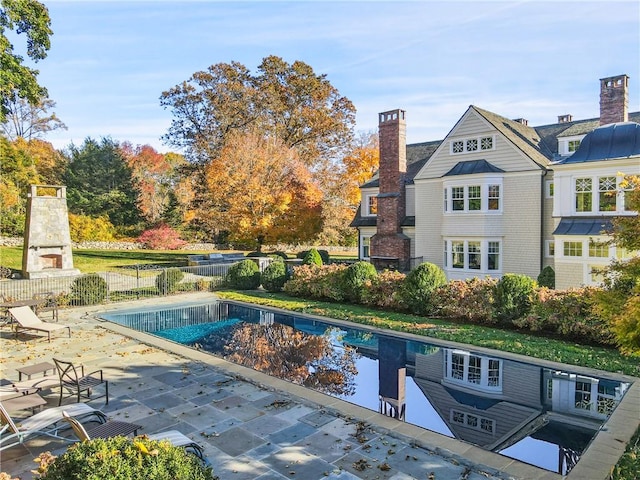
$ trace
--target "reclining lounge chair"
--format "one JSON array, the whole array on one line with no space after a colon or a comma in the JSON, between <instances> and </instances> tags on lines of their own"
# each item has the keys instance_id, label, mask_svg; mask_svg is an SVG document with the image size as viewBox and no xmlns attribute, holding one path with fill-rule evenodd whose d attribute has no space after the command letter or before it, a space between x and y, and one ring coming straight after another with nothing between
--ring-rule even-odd
<instances>
[{"instance_id":1,"label":"reclining lounge chair","mask_svg":"<svg viewBox=\"0 0 640 480\"><path fill-rule=\"evenodd\" d=\"M148 439L158 441L165 440L177 447L183 447L198 457L202 462L207 463L202 450L199 445L177 430L172 430L150 435L144 434ZM91 440L90 434L86 430L80 421L73 417L67 412L62 412L65 421L69 422L77 437L82 441L87 441ZM115 428L114 434L109 436L115 436L119 434ZM103 426L108 426L110 422L106 422ZM112 422L115 423L122 423L120 422Z\"/></svg>"},{"instance_id":2,"label":"reclining lounge chair","mask_svg":"<svg viewBox=\"0 0 640 480\"><path fill-rule=\"evenodd\" d=\"M16 323L15 324L15 329L16 337L20 330L26 331L31 330L47 332L49 343L51 340L51 332L67 328L69 337L71 337L70 327L65 325L48 323L42 321L33 311L29 306L21 306L21 307L9 308L9 313Z\"/></svg>"},{"instance_id":3,"label":"reclining lounge chair","mask_svg":"<svg viewBox=\"0 0 640 480\"><path fill-rule=\"evenodd\" d=\"M81 403L59 407L48 408L20 421L14 421L0 402L0 451L23 443L30 438L43 435L67 441L73 441L59 435L59 430L69 427L63 422L63 410L73 417L85 418L86 417L95 416L98 422L103 423L107 420L105 415L100 411L95 409L89 405Z\"/></svg>"}]
</instances>

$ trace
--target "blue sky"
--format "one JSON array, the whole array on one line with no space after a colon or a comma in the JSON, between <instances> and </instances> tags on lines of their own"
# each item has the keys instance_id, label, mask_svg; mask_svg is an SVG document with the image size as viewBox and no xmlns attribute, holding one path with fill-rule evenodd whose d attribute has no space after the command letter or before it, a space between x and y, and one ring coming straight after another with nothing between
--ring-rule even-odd
<instances>
[{"instance_id":1,"label":"blue sky","mask_svg":"<svg viewBox=\"0 0 640 480\"><path fill-rule=\"evenodd\" d=\"M442 139L471 104L511 118L527 117L531 126L555 123L558 115L570 113L577 119L599 116L599 78L625 73L630 76L630 111L640 111L640 1L500 1L324 2L314 1L262 2L176 1L44 1L52 18L53 40L48 57L34 66L40 70L39 80L57 104L55 111L69 129L50 133L46 138L58 148L105 136L139 145L148 144L162 152L172 150L160 140L171 122L171 112L163 109L158 101L161 93L215 63L238 61L254 72L265 56L277 55L289 62L301 60L326 77L357 108L357 130L370 131L377 129L377 113L397 108L407 110L407 139L409 143Z\"/></svg>"}]
</instances>

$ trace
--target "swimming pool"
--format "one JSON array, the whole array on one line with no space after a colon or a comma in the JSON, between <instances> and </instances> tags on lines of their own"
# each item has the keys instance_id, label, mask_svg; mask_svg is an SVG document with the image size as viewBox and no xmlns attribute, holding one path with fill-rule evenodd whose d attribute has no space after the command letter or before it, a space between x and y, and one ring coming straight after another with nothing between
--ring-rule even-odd
<instances>
[{"instance_id":1,"label":"swimming pool","mask_svg":"<svg viewBox=\"0 0 640 480\"><path fill-rule=\"evenodd\" d=\"M557 473L566 475L577 462L631 384L619 380L576 373L569 367L559 369L514 360L492 352L442 343L428 343L411 337L321 320L306 316L226 302L213 302L194 305L183 305L170 308L121 311L101 315L104 319L208 352L226 359L331 395L398 419Z\"/></svg>"}]
</instances>

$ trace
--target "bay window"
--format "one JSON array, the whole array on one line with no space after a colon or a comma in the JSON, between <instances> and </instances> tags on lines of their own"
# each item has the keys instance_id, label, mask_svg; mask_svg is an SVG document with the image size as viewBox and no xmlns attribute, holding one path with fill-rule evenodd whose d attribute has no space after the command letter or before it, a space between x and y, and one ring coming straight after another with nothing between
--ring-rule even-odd
<instances>
[{"instance_id":1,"label":"bay window","mask_svg":"<svg viewBox=\"0 0 640 480\"><path fill-rule=\"evenodd\" d=\"M481 181L476 184L457 185L452 182L448 182L444 186L443 196L444 206L444 212L466 213L487 212L499 212L502 206L501 195L501 183L495 183L495 179L490 183Z\"/></svg>"},{"instance_id":2,"label":"bay window","mask_svg":"<svg viewBox=\"0 0 640 480\"><path fill-rule=\"evenodd\" d=\"M475 354L470 352L460 350L448 349L444 349L444 376L445 380L480 390L498 392L502 390L502 360Z\"/></svg>"},{"instance_id":3,"label":"bay window","mask_svg":"<svg viewBox=\"0 0 640 480\"><path fill-rule=\"evenodd\" d=\"M496 240L488 240L476 239L470 240L450 239L445 239L444 244L444 265L445 269L456 269L490 273L500 271L501 267L500 259L501 242Z\"/></svg>"}]
</instances>

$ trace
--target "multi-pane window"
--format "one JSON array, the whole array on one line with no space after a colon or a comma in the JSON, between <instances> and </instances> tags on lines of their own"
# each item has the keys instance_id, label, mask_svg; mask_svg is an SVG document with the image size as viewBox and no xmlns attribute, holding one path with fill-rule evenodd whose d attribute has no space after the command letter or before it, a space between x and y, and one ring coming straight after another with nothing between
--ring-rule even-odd
<instances>
[{"instance_id":1,"label":"multi-pane window","mask_svg":"<svg viewBox=\"0 0 640 480\"><path fill-rule=\"evenodd\" d=\"M581 142L581 140L569 140L567 146L568 152L574 153L579 147Z\"/></svg>"},{"instance_id":2,"label":"multi-pane window","mask_svg":"<svg viewBox=\"0 0 640 480\"><path fill-rule=\"evenodd\" d=\"M612 413L617 403L616 398L616 394L615 387L612 385L604 384L603 382L599 382L597 390L597 412L603 415L608 416Z\"/></svg>"},{"instance_id":3,"label":"multi-pane window","mask_svg":"<svg viewBox=\"0 0 640 480\"><path fill-rule=\"evenodd\" d=\"M472 386L477 389L496 391L502 389L502 361L498 359L478 355L460 350L446 349L443 352L445 356L444 362L445 374L445 378L456 383Z\"/></svg>"},{"instance_id":4,"label":"multi-pane window","mask_svg":"<svg viewBox=\"0 0 640 480\"><path fill-rule=\"evenodd\" d=\"M451 264L453 268L457 268L461 269L464 268L464 242L460 241L452 241L451 243L452 249L451 247L452 255L452 260Z\"/></svg>"},{"instance_id":5,"label":"multi-pane window","mask_svg":"<svg viewBox=\"0 0 640 480\"><path fill-rule=\"evenodd\" d=\"M585 381L577 380L575 384L575 408L585 410L591 410L591 381Z\"/></svg>"},{"instance_id":6,"label":"multi-pane window","mask_svg":"<svg viewBox=\"0 0 640 480\"><path fill-rule=\"evenodd\" d=\"M453 409L451 411L451 422L470 428L481 431L486 433L493 434L495 430L495 421L491 419L483 417L471 413L467 413Z\"/></svg>"},{"instance_id":7,"label":"multi-pane window","mask_svg":"<svg viewBox=\"0 0 640 480\"><path fill-rule=\"evenodd\" d=\"M468 269L481 269L481 246L480 242L473 242L469 241L468 244Z\"/></svg>"},{"instance_id":8,"label":"multi-pane window","mask_svg":"<svg viewBox=\"0 0 640 480\"><path fill-rule=\"evenodd\" d=\"M453 353L451 356L451 373L450 377L453 379L460 380L464 380L464 364L465 356L460 354Z\"/></svg>"},{"instance_id":9,"label":"multi-pane window","mask_svg":"<svg viewBox=\"0 0 640 480\"><path fill-rule=\"evenodd\" d=\"M555 255L555 241L551 240L547 240L546 242L545 240L546 247L545 257L554 257Z\"/></svg>"},{"instance_id":10,"label":"multi-pane window","mask_svg":"<svg viewBox=\"0 0 640 480\"><path fill-rule=\"evenodd\" d=\"M445 212L480 212L484 211L499 212L501 209L501 184L486 184L468 185L444 186L443 199Z\"/></svg>"},{"instance_id":11,"label":"multi-pane window","mask_svg":"<svg viewBox=\"0 0 640 480\"><path fill-rule=\"evenodd\" d=\"M478 140L476 139L470 139L466 141L466 148L468 152L474 151L478 150Z\"/></svg>"},{"instance_id":12,"label":"multi-pane window","mask_svg":"<svg viewBox=\"0 0 640 480\"><path fill-rule=\"evenodd\" d=\"M476 270L490 272L500 270L500 253L501 245L499 241L465 240L444 240L444 263L445 268Z\"/></svg>"},{"instance_id":13,"label":"multi-pane window","mask_svg":"<svg viewBox=\"0 0 640 480\"><path fill-rule=\"evenodd\" d=\"M469 358L468 375L467 379L469 383L480 384L481 382L481 361L480 357L474 356L470 356Z\"/></svg>"},{"instance_id":14,"label":"multi-pane window","mask_svg":"<svg viewBox=\"0 0 640 480\"><path fill-rule=\"evenodd\" d=\"M484 136L482 137L474 137L463 139L453 140L450 145L452 155L453 154L458 154L474 152L481 150L485 151L494 149L494 136Z\"/></svg>"},{"instance_id":15,"label":"multi-pane window","mask_svg":"<svg viewBox=\"0 0 640 480\"><path fill-rule=\"evenodd\" d=\"M472 211L476 211L481 209L481 185L475 185L473 186L468 186L468 210Z\"/></svg>"},{"instance_id":16,"label":"multi-pane window","mask_svg":"<svg viewBox=\"0 0 640 480\"><path fill-rule=\"evenodd\" d=\"M452 193L451 198L452 196L452 211L464 211L464 187L452 187L451 189Z\"/></svg>"},{"instance_id":17,"label":"multi-pane window","mask_svg":"<svg viewBox=\"0 0 640 480\"><path fill-rule=\"evenodd\" d=\"M599 190L598 188L599 206L599 211L603 212L616 210L616 176L611 177L600 177L598 180Z\"/></svg>"},{"instance_id":18,"label":"multi-pane window","mask_svg":"<svg viewBox=\"0 0 640 480\"><path fill-rule=\"evenodd\" d=\"M563 253L565 257L582 257L582 242L565 241L563 245Z\"/></svg>"},{"instance_id":19,"label":"multi-pane window","mask_svg":"<svg viewBox=\"0 0 640 480\"><path fill-rule=\"evenodd\" d=\"M575 181L575 207L577 212L591 212L592 208L592 178L577 178Z\"/></svg>"},{"instance_id":20,"label":"multi-pane window","mask_svg":"<svg viewBox=\"0 0 640 480\"><path fill-rule=\"evenodd\" d=\"M489 241L487 250L488 252L488 259L487 270L494 271L500 269L500 242L493 241Z\"/></svg>"},{"instance_id":21,"label":"multi-pane window","mask_svg":"<svg viewBox=\"0 0 640 480\"><path fill-rule=\"evenodd\" d=\"M363 236L361 240L362 256L362 258L369 258L370 256L370 245L371 237L367 236Z\"/></svg>"},{"instance_id":22,"label":"multi-pane window","mask_svg":"<svg viewBox=\"0 0 640 480\"><path fill-rule=\"evenodd\" d=\"M377 197L374 195L368 197L368 214L371 215L377 215Z\"/></svg>"},{"instance_id":23,"label":"multi-pane window","mask_svg":"<svg viewBox=\"0 0 640 480\"><path fill-rule=\"evenodd\" d=\"M488 185L488 210L500 210L500 185Z\"/></svg>"},{"instance_id":24,"label":"multi-pane window","mask_svg":"<svg viewBox=\"0 0 640 480\"><path fill-rule=\"evenodd\" d=\"M598 242L590 241L589 246L589 257L600 258L605 258L609 257L609 245L603 242Z\"/></svg>"},{"instance_id":25,"label":"multi-pane window","mask_svg":"<svg viewBox=\"0 0 640 480\"><path fill-rule=\"evenodd\" d=\"M631 193L636 187L636 185L630 182L629 182L624 186L623 191L623 204L622 206L624 211L632 211L630 200L631 200Z\"/></svg>"}]
</instances>

